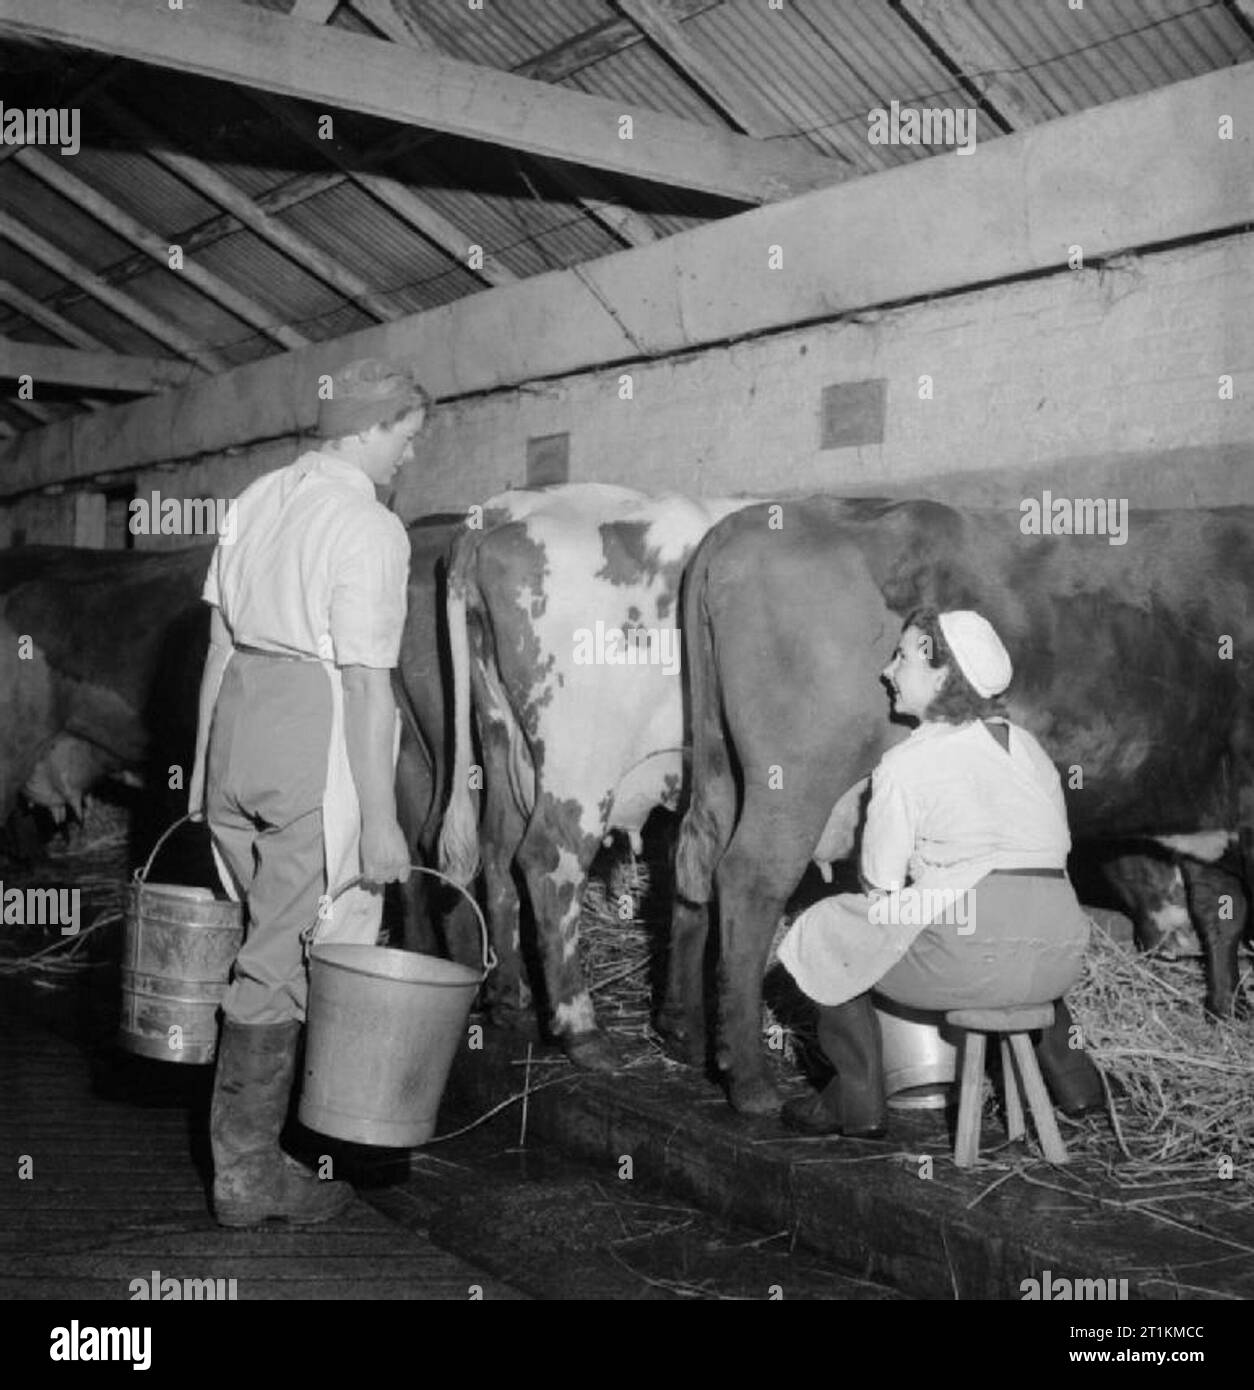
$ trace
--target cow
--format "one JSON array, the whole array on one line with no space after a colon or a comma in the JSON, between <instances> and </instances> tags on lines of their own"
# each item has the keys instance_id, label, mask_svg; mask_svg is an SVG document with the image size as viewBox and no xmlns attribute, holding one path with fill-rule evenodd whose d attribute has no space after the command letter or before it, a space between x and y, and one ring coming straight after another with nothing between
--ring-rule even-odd
<instances>
[{"instance_id":1,"label":"cow","mask_svg":"<svg viewBox=\"0 0 1254 1390\"><path fill-rule=\"evenodd\" d=\"M691 800L679 834L671 961L659 1026L673 1052L691 1062L705 1061L702 967L710 899L717 896L720 941L718 1061L728 1075L729 1099L739 1112L773 1114L780 1104L759 1047L762 975L780 913L833 818L833 800L867 776L885 750L908 732L891 721L879 674L896 645L903 619L916 607L976 608L992 621L1017 663L1007 705L1012 719L1034 732L1061 770L1075 838L1190 836L1202 831L1228 857L1215 864L1184 858L1191 908L1206 945L1209 1010L1220 1015L1232 1008L1238 947L1247 911L1236 868L1249 884L1254 837L1254 507L1132 513L1122 546L1103 536L1025 536L1017 513L963 511L934 503L820 497L743 509L711 530L690 564L684 603L693 739Z\"/></svg>"},{"instance_id":2,"label":"cow","mask_svg":"<svg viewBox=\"0 0 1254 1390\"><path fill-rule=\"evenodd\" d=\"M168 764L154 785L169 793L168 762L189 767L195 737L197 688L208 637L208 612L198 600L211 549L204 546L186 550L144 553L39 547L0 551L0 699L7 715L0 737L0 824L11 814L21 791L58 814L81 807L83 794L101 777L125 771L139 773L159 749Z\"/></svg>"},{"instance_id":3,"label":"cow","mask_svg":"<svg viewBox=\"0 0 1254 1390\"><path fill-rule=\"evenodd\" d=\"M213 548L203 545L186 550L143 552L34 547L0 551L0 705L7 717L0 729L0 825L13 810L20 793L61 822L67 813L80 817L85 793L111 775L136 785L139 774L151 772L143 809L153 834L185 811L185 783L169 788L171 763L188 771L194 753L200 677L208 638L208 610L199 597ZM443 608L443 553L464 519L461 514L421 517L408 526L411 553L406 626L394 684L402 722L397 781L398 818L417 859L433 865L450 749L445 716L447 663L440 655ZM437 950L448 936L449 954L477 961L480 943L471 918L452 911L444 934L438 932L438 901L423 876L413 875L404 893L406 947L415 950Z\"/></svg>"},{"instance_id":4,"label":"cow","mask_svg":"<svg viewBox=\"0 0 1254 1390\"><path fill-rule=\"evenodd\" d=\"M682 497L650 498L625 488L588 483L506 493L489 500L455 544L448 581L448 626L454 678L455 730L453 781L440 839L441 866L460 883L469 883L480 860L502 983L524 979L518 893L511 873L516 860L534 916L551 1028L577 1066L612 1070L621 1059L617 1046L600 1028L580 966L578 929L583 894L592 860L610 830L624 830L637 846L644 822L655 807L677 808L683 783L683 694L678 643L679 591L684 564L710 525L748 500L696 501ZM482 753L483 833L478 835L471 791L472 695Z\"/></svg>"},{"instance_id":5,"label":"cow","mask_svg":"<svg viewBox=\"0 0 1254 1390\"><path fill-rule=\"evenodd\" d=\"M1135 941L1141 949L1169 959L1196 957L1202 953L1198 935L1193 926L1189 905L1188 888L1180 859L1159 843L1132 843L1120 852L1103 854L1096 866L1114 906L1132 918ZM1082 893L1080 880L1072 874L1077 890ZM1083 902L1091 900L1082 894Z\"/></svg>"}]
</instances>

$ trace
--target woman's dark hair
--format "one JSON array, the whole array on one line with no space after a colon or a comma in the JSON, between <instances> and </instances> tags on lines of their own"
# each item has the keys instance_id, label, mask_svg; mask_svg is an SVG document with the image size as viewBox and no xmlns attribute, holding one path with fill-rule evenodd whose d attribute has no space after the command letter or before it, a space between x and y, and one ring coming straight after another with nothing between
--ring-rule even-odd
<instances>
[{"instance_id":1,"label":"woman's dark hair","mask_svg":"<svg viewBox=\"0 0 1254 1390\"><path fill-rule=\"evenodd\" d=\"M430 413L432 402L431 397L427 391L417 383L413 383L414 397L401 406L393 415L379 422L386 429L390 429L397 424L404 418L420 409L426 414Z\"/></svg>"},{"instance_id":2,"label":"woman's dark hair","mask_svg":"<svg viewBox=\"0 0 1254 1390\"><path fill-rule=\"evenodd\" d=\"M915 627L930 641L929 665L934 669L949 666L949 672L945 682L927 708L926 717L929 722L957 724L1007 715L1002 696L982 697L971 685L963 673L951 648L945 640L939 621L939 612L934 608L924 607L914 610L905 621L903 628Z\"/></svg>"}]
</instances>

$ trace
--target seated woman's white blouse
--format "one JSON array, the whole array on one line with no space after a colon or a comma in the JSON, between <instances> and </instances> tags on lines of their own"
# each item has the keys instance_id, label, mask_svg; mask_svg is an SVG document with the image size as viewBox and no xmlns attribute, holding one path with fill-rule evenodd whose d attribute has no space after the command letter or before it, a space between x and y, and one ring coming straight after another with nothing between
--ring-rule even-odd
<instances>
[{"instance_id":1,"label":"seated woman's white blouse","mask_svg":"<svg viewBox=\"0 0 1254 1390\"><path fill-rule=\"evenodd\" d=\"M861 872L871 890L901 888L908 880L919 887L965 891L996 868L1063 868L1071 844L1059 774L1036 739L1024 729L1010 724L1008 753L980 721L959 726L923 722L909 738L886 753L874 773L862 843Z\"/></svg>"}]
</instances>

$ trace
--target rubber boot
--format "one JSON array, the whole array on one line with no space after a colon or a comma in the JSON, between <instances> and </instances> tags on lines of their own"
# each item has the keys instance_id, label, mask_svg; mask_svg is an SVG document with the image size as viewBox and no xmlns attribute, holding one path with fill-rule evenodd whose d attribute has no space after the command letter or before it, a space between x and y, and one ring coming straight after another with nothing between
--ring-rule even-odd
<instances>
[{"instance_id":1,"label":"rubber boot","mask_svg":"<svg viewBox=\"0 0 1254 1390\"><path fill-rule=\"evenodd\" d=\"M351 1203L355 1194L348 1182L321 1180L282 1151L277 1141L287 1113L295 1069L301 1024L297 1021L268 1025L244 1025L226 1018L220 1036L211 1111L210 1132L214 1166L213 1202L215 1219L224 1227L250 1227L271 1218L284 1218L293 1224L312 1224L334 1217Z\"/></svg>"},{"instance_id":2,"label":"rubber boot","mask_svg":"<svg viewBox=\"0 0 1254 1390\"><path fill-rule=\"evenodd\" d=\"M1055 1001L1055 1021L1051 1028L1042 1031L1035 1048L1037 1060L1054 1104L1067 1116L1074 1118L1106 1109L1106 1097L1100 1072L1084 1050L1070 1046L1073 1021L1064 1000Z\"/></svg>"},{"instance_id":3,"label":"rubber boot","mask_svg":"<svg viewBox=\"0 0 1254 1390\"><path fill-rule=\"evenodd\" d=\"M818 1041L823 1052L838 1074L820 1093L785 1103L781 1116L784 1126L809 1135L842 1135L855 1138L878 1138L886 1134L886 1099L884 1094L882 1044L879 1021L867 993L838 1006L818 1006Z\"/></svg>"}]
</instances>

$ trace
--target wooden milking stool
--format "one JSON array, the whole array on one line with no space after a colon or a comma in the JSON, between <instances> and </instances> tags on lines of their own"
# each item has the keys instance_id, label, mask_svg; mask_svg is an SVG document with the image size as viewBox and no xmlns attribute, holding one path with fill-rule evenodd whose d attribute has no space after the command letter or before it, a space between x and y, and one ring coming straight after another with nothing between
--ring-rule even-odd
<instances>
[{"instance_id":1,"label":"wooden milking stool","mask_svg":"<svg viewBox=\"0 0 1254 1390\"><path fill-rule=\"evenodd\" d=\"M945 1022L962 1031L962 1075L954 1159L958 1167L972 1167L978 1158L981 1121L986 1034L1000 1034L1008 1135L1012 1142L1026 1134L1023 1106L1016 1077L1016 1066L1032 1114L1043 1153L1049 1163L1065 1164L1068 1159L1038 1063L1027 1034L1032 1030L1049 1028L1054 1022L1054 1005L1048 1004L1017 1007L947 1011Z\"/></svg>"}]
</instances>

